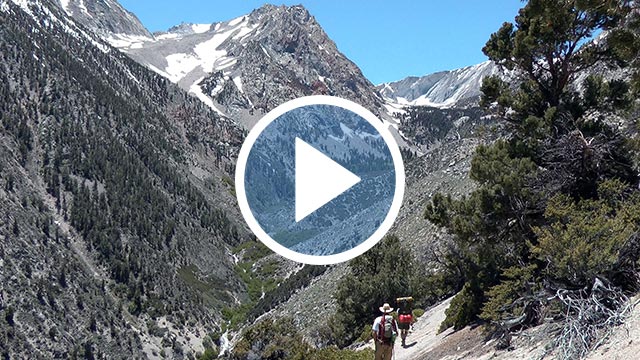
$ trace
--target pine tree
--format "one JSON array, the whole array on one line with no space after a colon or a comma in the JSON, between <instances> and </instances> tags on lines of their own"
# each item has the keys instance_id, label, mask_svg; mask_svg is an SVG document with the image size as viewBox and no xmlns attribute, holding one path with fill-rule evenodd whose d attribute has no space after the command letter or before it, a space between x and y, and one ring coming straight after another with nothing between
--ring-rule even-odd
<instances>
[{"instance_id":1,"label":"pine tree","mask_svg":"<svg viewBox=\"0 0 640 360\"><path fill-rule=\"evenodd\" d=\"M484 79L481 105L505 119L512 133L510 137L476 149L469 176L479 184L477 190L458 200L438 193L426 208L425 216L437 225L445 227L453 234L456 251L450 256L448 265L460 275L459 292L449 309L443 327L460 328L476 320L486 302L494 306L502 305L504 309L524 293L531 295L537 289L522 286L523 282L540 281L546 264L532 252L540 240L541 230L552 221L545 213L550 198L557 193L565 194L573 201L584 199L598 199L600 184L609 179L619 180L629 192L638 182L626 139L605 122L608 115L629 106L629 87L625 79L608 80L594 76L585 81L583 93L574 91L579 73L597 66L619 66L638 54L628 44L623 47L617 39L636 35L622 25L630 10L628 1L580 1L530 0L520 11L514 23L506 23L492 36L482 50L517 82L511 85L497 76ZM522 321L535 322L535 302L528 302L529 306L518 310L525 315ZM603 30L610 30L611 41L590 42L594 35ZM487 313L485 318L496 319L496 313Z\"/></svg>"}]
</instances>

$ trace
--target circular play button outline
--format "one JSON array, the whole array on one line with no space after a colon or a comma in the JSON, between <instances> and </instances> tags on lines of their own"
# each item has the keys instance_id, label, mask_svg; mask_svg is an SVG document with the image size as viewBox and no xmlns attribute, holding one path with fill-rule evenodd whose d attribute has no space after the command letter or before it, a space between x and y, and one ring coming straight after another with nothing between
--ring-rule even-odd
<instances>
[{"instance_id":1,"label":"circular play button outline","mask_svg":"<svg viewBox=\"0 0 640 360\"><path fill-rule=\"evenodd\" d=\"M345 99L331 96L319 95L298 98L287 102L275 108L258 121L248 134L240 150L236 166L235 181L237 198L241 212L246 222L257 238L269 248L284 257L297 262L315 265L328 265L348 261L364 253L380 241L392 227L401 207L405 188L405 177L403 160L398 146L393 136L382 121L361 105ZM245 170L250 153L255 143L264 130L274 121L286 113L299 108L314 105L329 105L338 107L352 112L368 122L382 137L391 155L395 172L395 188L392 203L383 221L373 234L356 246L348 250L339 253L327 255L316 255L306 254L294 251L282 245L265 232L254 216L248 201L245 186Z\"/></svg>"}]
</instances>

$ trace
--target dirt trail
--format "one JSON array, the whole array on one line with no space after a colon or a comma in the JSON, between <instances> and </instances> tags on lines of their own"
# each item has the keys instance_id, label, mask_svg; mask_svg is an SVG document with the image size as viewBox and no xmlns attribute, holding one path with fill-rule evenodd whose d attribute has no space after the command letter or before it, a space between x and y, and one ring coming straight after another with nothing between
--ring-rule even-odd
<instances>
[{"instance_id":1,"label":"dirt trail","mask_svg":"<svg viewBox=\"0 0 640 360\"><path fill-rule=\"evenodd\" d=\"M490 360L510 360L514 359L529 360L543 360L555 358L551 344L553 340L549 338L542 326L526 330L519 334L513 336L512 343L515 347L511 350L495 350L495 340L488 340L480 327L475 328L467 327L461 330L454 332L450 329L440 334L436 334L440 324L445 318L445 311L450 305L451 297L428 311L416 322L407 338L407 347L402 347L399 340L394 347L394 360L458 360L467 359ZM617 360L638 359L640 352L640 302L640 295L631 300L635 305L631 315L625 324L615 329L607 342L591 353L585 360ZM366 347L373 348L373 344L370 340Z\"/></svg>"},{"instance_id":2,"label":"dirt trail","mask_svg":"<svg viewBox=\"0 0 640 360\"><path fill-rule=\"evenodd\" d=\"M444 334L439 335L437 334L440 323L444 320L445 316L444 311L450 306L451 298L450 298L426 312L414 325L412 330L407 337L406 342L406 347L402 347L400 341L396 342L394 350L396 360L401 360L424 359L428 358L429 351L439 345L441 338Z\"/></svg>"},{"instance_id":3,"label":"dirt trail","mask_svg":"<svg viewBox=\"0 0 640 360\"><path fill-rule=\"evenodd\" d=\"M397 340L394 349L394 360L433 359L429 354L435 347L441 345L442 339L449 331L437 335L438 329L445 316L444 312L450 306L451 297L431 309L425 312L425 314L417 320L406 339L406 346L402 347L400 340ZM372 339L363 348L375 348Z\"/></svg>"}]
</instances>

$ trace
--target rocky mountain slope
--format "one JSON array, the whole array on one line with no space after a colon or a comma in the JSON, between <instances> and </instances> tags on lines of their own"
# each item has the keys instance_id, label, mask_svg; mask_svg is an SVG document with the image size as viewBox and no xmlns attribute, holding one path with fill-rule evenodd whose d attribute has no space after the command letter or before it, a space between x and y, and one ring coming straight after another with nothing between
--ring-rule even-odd
<instances>
[{"instance_id":1,"label":"rocky mountain slope","mask_svg":"<svg viewBox=\"0 0 640 360\"><path fill-rule=\"evenodd\" d=\"M85 26L97 34L103 36L108 36L111 34L116 34L125 33L131 36L136 36L148 38L152 36L144 26L140 22L136 16L125 9L116 0L104 0L100 1L82 0L57 0L59 5L67 15L72 16L76 21Z\"/></svg>"},{"instance_id":2,"label":"rocky mountain slope","mask_svg":"<svg viewBox=\"0 0 640 360\"><path fill-rule=\"evenodd\" d=\"M403 105L426 106L445 108L459 106L466 100L472 100L480 96L480 87L484 77L498 74L498 67L489 60L479 64L458 69L433 73L428 75L419 77L411 76L398 81L380 84L377 87L380 92L389 102Z\"/></svg>"},{"instance_id":3,"label":"rocky mountain slope","mask_svg":"<svg viewBox=\"0 0 640 360\"><path fill-rule=\"evenodd\" d=\"M307 10L301 6L291 7L266 5L248 14L226 22L208 24L182 24L151 36L119 29L102 36L137 61L172 81L199 98L214 110L232 117L248 128L265 113L283 102L305 95L326 94L352 99L388 120L392 120L384 108L384 102L373 85L362 74L358 67L342 54Z\"/></svg>"},{"instance_id":4,"label":"rocky mountain slope","mask_svg":"<svg viewBox=\"0 0 640 360\"><path fill-rule=\"evenodd\" d=\"M472 109L467 112L424 107L403 108L410 105L408 100L399 105L397 100L382 99L356 66L343 56L309 13L302 7L279 7L267 5L249 14L226 22L211 24L181 24L151 37L132 36L125 33L106 35L109 42L137 61L160 74L196 96L215 111L249 127L268 110L289 99L310 94L330 94L349 98L364 105L396 126L415 149L428 155L408 161L408 183L407 196L394 230L411 245L420 259L428 260L434 243L445 237L422 217L422 211L431 193L450 190L457 195L466 193L473 186L465 176L474 147L483 140L481 130L486 124L479 111ZM313 314L321 314L322 307L332 304L332 290L346 269L341 265L332 268L276 308L274 313L292 315L312 340L318 329L325 325ZM496 69L489 62L477 66L433 75L435 83L431 88L416 90L415 98L427 98L420 91L426 91L435 104L452 106L478 96L482 77L493 73ZM261 262L268 263L274 260L274 256L269 256Z\"/></svg>"},{"instance_id":5,"label":"rocky mountain slope","mask_svg":"<svg viewBox=\"0 0 640 360\"><path fill-rule=\"evenodd\" d=\"M0 240L0 353L6 358L97 358L186 357L214 346L210 334L221 326L221 309L247 297L247 287L236 271L230 249L249 238L236 206L229 180L244 132L231 121L216 114L173 84L129 59L73 20L54 2L47 0L1 0L0 5L0 105L1 109L0 150Z\"/></svg>"}]
</instances>

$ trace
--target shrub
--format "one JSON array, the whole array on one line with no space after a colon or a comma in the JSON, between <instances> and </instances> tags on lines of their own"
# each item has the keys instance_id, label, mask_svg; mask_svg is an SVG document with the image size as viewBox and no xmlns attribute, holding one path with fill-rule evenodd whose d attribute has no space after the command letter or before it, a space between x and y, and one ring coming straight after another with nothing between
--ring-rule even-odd
<instances>
[{"instance_id":1,"label":"shrub","mask_svg":"<svg viewBox=\"0 0 640 360\"><path fill-rule=\"evenodd\" d=\"M468 324L476 320L476 310L482 305L477 300L482 297L477 294L483 290L473 286L471 283L467 283L459 293L453 298L449 307L445 312L446 318L441 324L439 328L439 333L451 327L455 330L461 329Z\"/></svg>"},{"instance_id":2,"label":"shrub","mask_svg":"<svg viewBox=\"0 0 640 360\"><path fill-rule=\"evenodd\" d=\"M425 311L424 309L414 309L412 312L413 317L414 321L418 319L419 318L424 315Z\"/></svg>"},{"instance_id":3,"label":"shrub","mask_svg":"<svg viewBox=\"0 0 640 360\"><path fill-rule=\"evenodd\" d=\"M525 292L533 281L536 264L523 267L510 267L503 272L504 280L499 283L488 290L486 294L488 300L483 306L480 318L489 321L498 321L507 318L521 316L524 310L523 304L515 304L516 300Z\"/></svg>"},{"instance_id":4,"label":"shrub","mask_svg":"<svg viewBox=\"0 0 640 360\"><path fill-rule=\"evenodd\" d=\"M338 306L337 312L333 315L329 325L331 329L328 341L341 347L346 346L360 337L363 326L371 326L375 317L379 316L379 306L386 302L392 304L397 297L405 296L412 293L412 287L413 279L416 275L412 253L402 246L398 237L394 236L387 236L382 242L364 254L351 261L350 265L351 271L340 282L335 296Z\"/></svg>"},{"instance_id":5,"label":"shrub","mask_svg":"<svg viewBox=\"0 0 640 360\"><path fill-rule=\"evenodd\" d=\"M565 195L556 195L550 200L545 213L545 218L549 220L549 225L534 229L539 239L538 245L532 245L532 253L547 266L543 270L545 275L570 287L582 287L592 284L595 277L613 272L619 256L620 251L631 236L638 231L638 225L640 218L640 196L636 195L627 200L619 200L622 192L617 181L608 181L599 185L600 198L576 201Z\"/></svg>"}]
</instances>

